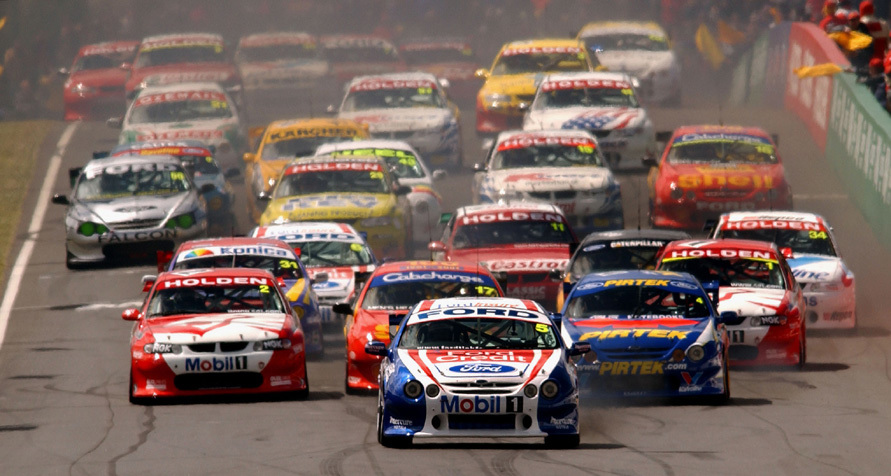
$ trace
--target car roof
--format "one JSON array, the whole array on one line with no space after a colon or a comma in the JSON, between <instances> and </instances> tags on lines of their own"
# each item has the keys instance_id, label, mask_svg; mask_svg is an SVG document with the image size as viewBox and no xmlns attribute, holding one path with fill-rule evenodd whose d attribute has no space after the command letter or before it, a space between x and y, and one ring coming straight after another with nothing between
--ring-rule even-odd
<instances>
[{"instance_id":1,"label":"car roof","mask_svg":"<svg viewBox=\"0 0 891 476\"><path fill-rule=\"evenodd\" d=\"M176 156L182 155L199 156L212 156L214 155L203 141L190 139L177 141L159 140L146 141L119 145L112 149L110 153L111 156L131 155L138 156L162 154Z\"/></svg>"},{"instance_id":2,"label":"car roof","mask_svg":"<svg viewBox=\"0 0 891 476\"><path fill-rule=\"evenodd\" d=\"M553 326L553 321L546 315L544 309L534 301L525 299L494 297L457 297L422 301L414 308L406 322L406 326L423 321L429 321L446 319L461 318L462 314L450 311L457 308L496 309L507 311L507 316L500 316L493 313L485 317L516 318Z\"/></svg>"},{"instance_id":3,"label":"car roof","mask_svg":"<svg viewBox=\"0 0 891 476\"><path fill-rule=\"evenodd\" d=\"M552 47L578 47L583 49L583 47L577 39L567 38L540 38L538 39L533 39L517 40L506 43L503 45L502 50L525 48Z\"/></svg>"},{"instance_id":4,"label":"car roof","mask_svg":"<svg viewBox=\"0 0 891 476\"><path fill-rule=\"evenodd\" d=\"M468 205L457 209L456 214L456 218L479 214L496 212L512 212L516 211L525 212L537 212L558 214L565 219L563 212L560 208L552 204L544 202L524 201L513 201L505 203L493 203L473 205Z\"/></svg>"},{"instance_id":5,"label":"car roof","mask_svg":"<svg viewBox=\"0 0 891 476\"><path fill-rule=\"evenodd\" d=\"M81 46L77 55L78 57L103 54L128 52L135 53L136 49L140 43L139 41L108 41Z\"/></svg>"},{"instance_id":6,"label":"car roof","mask_svg":"<svg viewBox=\"0 0 891 476\"><path fill-rule=\"evenodd\" d=\"M565 72L548 74L540 83L563 81L617 81L632 83L631 77L626 73L621 72L599 71L579 71L577 72Z\"/></svg>"},{"instance_id":7,"label":"car roof","mask_svg":"<svg viewBox=\"0 0 891 476\"><path fill-rule=\"evenodd\" d=\"M185 242L177 249L175 259L178 262L210 256L232 256L237 255L260 256L287 258L293 259L297 257L295 251L284 242L276 239L266 238L236 237L227 237L225 238L216 238L192 240Z\"/></svg>"},{"instance_id":8,"label":"car roof","mask_svg":"<svg viewBox=\"0 0 891 476\"><path fill-rule=\"evenodd\" d=\"M353 120L337 118L320 118L308 117L306 118L294 118L278 120L269 123L266 129L268 134L270 131L291 129L304 129L316 127L333 127L345 129L357 129L362 130L366 129L363 125Z\"/></svg>"},{"instance_id":9,"label":"car roof","mask_svg":"<svg viewBox=\"0 0 891 476\"><path fill-rule=\"evenodd\" d=\"M361 140L342 141L326 143L319 146L316 151L316 155L320 155L329 154L336 151L372 148L381 149L392 149L410 152L417 157L418 153L409 143L399 140L377 139L359 139Z\"/></svg>"},{"instance_id":10,"label":"car roof","mask_svg":"<svg viewBox=\"0 0 891 476\"><path fill-rule=\"evenodd\" d=\"M674 241L666 245L664 255L671 251L710 250L742 250L749 251L768 252L776 256L780 256L778 250L775 244L771 242L753 240L737 239L694 239L692 240L684 240Z\"/></svg>"},{"instance_id":11,"label":"car roof","mask_svg":"<svg viewBox=\"0 0 891 476\"><path fill-rule=\"evenodd\" d=\"M171 33L147 36L142 39L142 45L165 42L175 40L195 40L224 43L223 36L215 33L201 32L187 32L185 33Z\"/></svg>"},{"instance_id":12,"label":"car roof","mask_svg":"<svg viewBox=\"0 0 891 476\"><path fill-rule=\"evenodd\" d=\"M771 137L765 130L759 127L740 126L730 125L723 125L706 124L702 125L687 125L676 128L672 137L677 137L689 134L734 134L759 137L770 141Z\"/></svg>"},{"instance_id":13,"label":"car roof","mask_svg":"<svg viewBox=\"0 0 891 476\"><path fill-rule=\"evenodd\" d=\"M664 36L666 31L658 24L654 22L640 21L599 21L585 24L579 31L578 37L581 38L598 34L621 33L660 34Z\"/></svg>"},{"instance_id":14,"label":"car roof","mask_svg":"<svg viewBox=\"0 0 891 476\"><path fill-rule=\"evenodd\" d=\"M289 43L295 42L300 43L313 43L317 39L316 35L303 31L278 31L274 32L268 32L256 33L243 36L239 39L238 46L241 47L264 46L270 44L277 44L279 40L285 40L282 42Z\"/></svg>"},{"instance_id":15,"label":"car roof","mask_svg":"<svg viewBox=\"0 0 891 476\"><path fill-rule=\"evenodd\" d=\"M496 145L507 140L528 138L533 140L537 139L558 138L575 138L596 139L590 131L579 129L545 129L541 130L510 130L499 133L495 141Z\"/></svg>"},{"instance_id":16,"label":"car roof","mask_svg":"<svg viewBox=\"0 0 891 476\"><path fill-rule=\"evenodd\" d=\"M732 212L722 214L719 222L723 225L728 223L747 222L753 221L764 222L759 228L777 228L770 223L773 222L788 222L817 223L825 225L825 219L816 213L778 210L780 211L765 210L761 211Z\"/></svg>"},{"instance_id":17,"label":"car roof","mask_svg":"<svg viewBox=\"0 0 891 476\"><path fill-rule=\"evenodd\" d=\"M641 280L649 281L658 280L670 280L695 285L698 289L700 285L698 280L687 272L681 272L654 270L616 270L614 271L609 271L590 273L584 276L578 281L578 285L588 284L594 282Z\"/></svg>"},{"instance_id":18,"label":"car roof","mask_svg":"<svg viewBox=\"0 0 891 476\"><path fill-rule=\"evenodd\" d=\"M412 271L449 271L453 272L481 274L494 279L488 269L477 264L460 263L444 261L409 260L405 261L386 262L380 265L374 272L374 277L390 273Z\"/></svg>"},{"instance_id":19,"label":"car roof","mask_svg":"<svg viewBox=\"0 0 891 476\"><path fill-rule=\"evenodd\" d=\"M201 82L189 82L175 83L163 85L150 85L143 88L137 98L155 94L189 92L215 92L224 93L224 89L219 83L207 81Z\"/></svg>"},{"instance_id":20,"label":"car roof","mask_svg":"<svg viewBox=\"0 0 891 476\"><path fill-rule=\"evenodd\" d=\"M349 224L333 222L293 222L255 227L251 234L255 236L266 237L284 240L323 241L342 241L360 243L366 242L361 235ZM311 239L313 235L318 236L316 240ZM326 237L320 235L335 235Z\"/></svg>"},{"instance_id":21,"label":"car roof","mask_svg":"<svg viewBox=\"0 0 891 476\"><path fill-rule=\"evenodd\" d=\"M408 72L402 72L383 74L356 76L349 83L349 89L359 84L380 82L387 81L428 81L438 85L436 76L430 73L419 71L412 71Z\"/></svg>"},{"instance_id":22,"label":"car roof","mask_svg":"<svg viewBox=\"0 0 891 476\"><path fill-rule=\"evenodd\" d=\"M181 167L181 160L175 156L159 154L160 155L129 155L111 156L91 159L84 167L85 169L90 168L105 168L114 165L123 165L153 163L174 164Z\"/></svg>"},{"instance_id":23,"label":"car roof","mask_svg":"<svg viewBox=\"0 0 891 476\"><path fill-rule=\"evenodd\" d=\"M686 232L677 230L655 229L625 229L621 230L606 231L590 233L582 239L580 247L596 242L607 242L631 240L679 240L690 239L691 235Z\"/></svg>"}]
</instances>

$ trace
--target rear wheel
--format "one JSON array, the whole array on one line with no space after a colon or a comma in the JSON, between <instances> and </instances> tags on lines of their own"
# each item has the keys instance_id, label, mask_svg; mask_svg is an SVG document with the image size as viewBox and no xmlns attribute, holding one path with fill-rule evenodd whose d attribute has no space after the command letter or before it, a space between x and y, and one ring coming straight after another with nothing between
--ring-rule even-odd
<instances>
[{"instance_id":1,"label":"rear wheel","mask_svg":"<svg viewBox=\"0 0 891 476\"><path fill-rule=\"evenodd\" d=\"M729 403L731 396L730 379L730 375L727 357L723 358L723 371L722 369L724 385L722 394L716 395L705 397L705 403L709 405L724 405Z\"/></svg>"},{"instance_id":2,"label":"rear wheel","mask_svg":"<svg viewBox=\"0 0 891 476\"><path fill-rule=\"evenodd\" d=\"M580 443L580 436L577 434L573 435L550 435L545 437L545 445L550 448L561 449L566 449L577 448Z\"/></svg>"}]
</instances>

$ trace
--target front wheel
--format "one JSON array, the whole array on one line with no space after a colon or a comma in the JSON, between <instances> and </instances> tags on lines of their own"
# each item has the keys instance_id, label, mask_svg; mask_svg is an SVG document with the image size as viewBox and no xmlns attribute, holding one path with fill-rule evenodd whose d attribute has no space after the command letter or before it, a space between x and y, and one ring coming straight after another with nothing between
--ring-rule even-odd
<instances>
[{"instance_id":1,"label":"front wheel","mask_svg":"<svg viewBox=\"0 0 891 476\"><path fill-rule=\"evenodd\" d=\"M377 438L379 443L383 446L389 448L409 448L412 444L412 436L390 436L384 434L383 421L383 416L384 410L380 403L378 407L377 424Z\"/></svg>"},{"instance_id":2,"label":"front wheel","mask_svg":"<svg viewBox=\"0 0 891 476\"><path fill-rule=\"evenodd\" d=\"M561 449L566 449L577 448L580 443L580 436L577 434L573 435L550 435L545 437L545 445L550 448Z\"/></svg>"}]
</instances>

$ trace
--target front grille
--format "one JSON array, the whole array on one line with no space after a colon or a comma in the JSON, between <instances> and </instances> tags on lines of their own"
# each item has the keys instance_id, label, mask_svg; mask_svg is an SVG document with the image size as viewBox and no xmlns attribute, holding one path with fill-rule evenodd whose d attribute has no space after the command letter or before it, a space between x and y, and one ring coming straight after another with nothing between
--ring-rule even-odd
<instances>
[{"instance_id":1,"label":"front grille","mask_svg":"<svg viewBox=\"0 0 891 476\"><path fill-rule=\"evenodd\" d=\"M232 372L230 373L216 373L184 374L176 376L174 380L174 384L177 389L186 391L219 389L248 389L260 387L263 383L263 378L262 374L254 372Z\"/></svg>"},{"instance_id":2,"label":"front grille","mask_svg":"<svg viewBox=\"0 0 891 476\"><path fill-rule=\"evenodd\" d=\"M529 197L532 198L543 200L551 200L551 192L528 192Z\"/></svg>"},{"instance_id":3,"label":"front grille","mask_svg":"<svg viewBox=\"0 0 891 476\"><path fill-rule=\"evenodd\" d=\"M572 190L565 190L563 191L555 191L553 194L555 199L560 200L573 199L577 196L577 192Z\"/></svg>"},{"instance_id":4,"label":"front grille","mask_svg":"<svg viewBox=\"0 0 891 476\"><path fill-rule=\"evenodd\" d=\"M610 130L592 130L588 131L590 132L597 137L595 138L602 139L608 136L612 131Z\"/></svg>"},{"instance_id":5,"label":"front grille","mask_svg":"<svg viewBox=\"0 0 891 476\"><path fill-rule=\"evenodd\" d=\"M741 198L747 196L750 191L740 190L714 189L711 190L705 190L701 192L702 196L709 198Z\"/></svg>"},{"instance_id":6,"label":"front grille","mask_svg":"<svg viewBox=\"0 0 891 476\"><path fill-rule=\"evenodd\" d=\"M657 360L664 356L672 347L659 347L657 348L613 349L604 350L600 349L597 351L612 360Z\"/></svg>"},{"instance_id":7,"label":"front grille","mask_svg":"<svg viewBox=\"0 0 891 476\"><path fill-rule=\"evenodd\" d=\"M203 343L197 344L188 345L189 350L196 353L208 353L216 351L216 343Z\"/></svg>"},{"instance_id":8,"label":"front grille","mask_svg":"<svg viewBox=\"0 0 891 476\"><path fill-rule=\"evenodd\" d=\"M450 430L512 430L516 428L516 418L514 414L502 415L466 415L450 414L448 417L448 425Z\"/></svg>"},{"instance_id":9,"label":"front grille","mask_svg":"<svg viewBox=\"0 0 891 476\"><path fill-rule=\"evenodd\" d=\"M669 383L663 375L627 375L625 376L604 376L601 378L592 380L592 386L594 391L599 392L613 393L624 392L650 392L662 390L667 388Z\"/></svg>"},{"instance_id":10,"label":"front grille","mask_svg":"<svg viewBox=\"0 0 891 476\"><path fill-rule=\"evenodd\" d=\"M156 251L173 251L174 246L172 241L160 240L150 241L132 243L128 243L104 245L102 248L103 255L110 260L125 260L129 262L142 262L142 260L149 260L154 263L157 259Z\"/></svg>"},{"instance_id":11,"label":"front grille","mask_svg":"<svg viewBox=\"0 0 891 476\"><path fill-rule=\"evenodd\" d=\"M121 222L109 223L109 228L116 231L145 229L152 228L156 228L160 226L162 220L158 219L146 219L142 220L133 220Z\"/></svg>"},{"instance_id":12,"label":"front grille","mask_svg":"<svg viewBox=\"0 0 891 476\"><path fill-rule=\"evenodd\" d=\"M220 352L238 352L243 350L247 347L248 343L246 342L220 342Z\"/></svg>"},{"instance_id":13,"label":"front grille","mask_svg":"<svg viewBox=\"0 0 891 476\"><path fill-rule=\"evenodd\" d=\"M456 394L500 395L505 394L511 394L515 392L519 384L508 382L487 382L483 384L467 382L469 383L455 383L443 384L443 387L449 390L449 392Z\"/></svg>"}]
</instances>

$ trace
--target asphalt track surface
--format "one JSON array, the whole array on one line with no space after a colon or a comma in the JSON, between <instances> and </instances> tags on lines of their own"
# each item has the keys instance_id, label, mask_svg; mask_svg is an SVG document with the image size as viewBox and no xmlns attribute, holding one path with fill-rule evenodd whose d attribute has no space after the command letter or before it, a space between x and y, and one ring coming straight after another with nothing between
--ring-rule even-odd
<instances>
[{"instance_id":1,"label":"asphalt track surface","mask_svg":"<svg viewBox=\"0 0 891 476\"><path fill-rule=\"evenodd\" d=\"M891 258L878 242L799 122L788 113L772 110L720 110L711 96L694 87L683 109L652 109L658 129L667 130L682 124L717 122L760 125L777 134L798 209L821 212L833 224L847 262L856 274L859 326L857 333L808 332L808 366L802 371L775 369L732 371L732 401L724 407L658 402L586 405L581 412L581 447L573 450L549 450L538 440L517 442L505 439L419 443L409 450L384 449L375 440L375 396L344 396L344 346L338 331L328 334L325 358L308 363L311 391L308 401L274 401L263 399L182 402L172 405L136 406L127 402L129 324L120 319L120 311L141 301L140 276L154 272L151 266L68 271L64 264L64 207L51 206L34 233L28 234L28 217L32 216L43 175L34 178L10 264L27 238L34 240L34 252L23 269L21 290L13 304L0 355L0 475L310 474L463 475L613 474L618 475L748 474L886 474L891 421L889 356L891 341L886 309ZM68 193L67 168L85 163L93 150L112 147L117 132L89 121L75 128L52 186L54 192ZM621 175L627 224L633 227L647 207L643 174ZM468 195L470 175L453 175L440 184L448 209L462 204ZM66 124L60 123L43 147L36 170L45 172ZM466 164L470 164L481 156L472 131L472 110L465 113ZM257 106L251 117L265 119L263 109Z\"/></svg>"}]
</instances>

